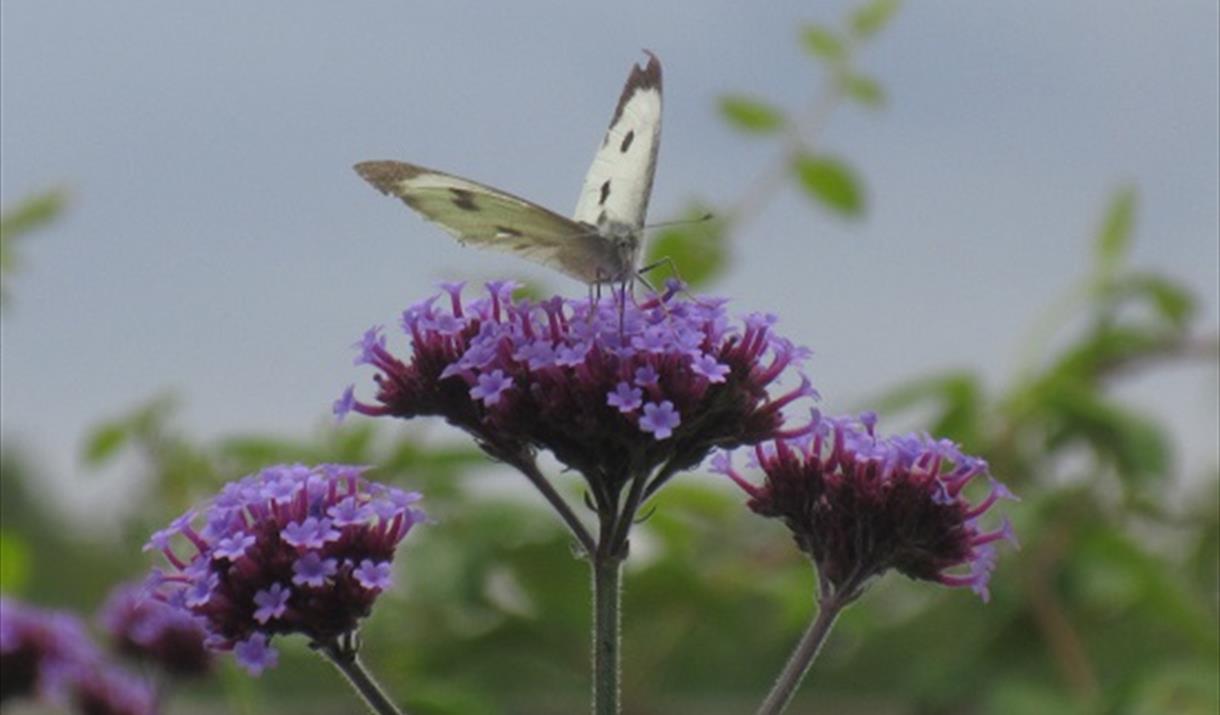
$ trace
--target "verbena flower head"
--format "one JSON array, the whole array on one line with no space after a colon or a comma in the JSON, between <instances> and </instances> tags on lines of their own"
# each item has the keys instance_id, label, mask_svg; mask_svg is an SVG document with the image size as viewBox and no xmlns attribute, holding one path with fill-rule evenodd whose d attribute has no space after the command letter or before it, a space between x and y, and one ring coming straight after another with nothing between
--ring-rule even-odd
<instances>
[{"instance_id":1,"label":"verbena flower head","mask_svg":"<svg viewBox=\"0 0 1220 715\"><path fill-rule=\"evenodd\" d=\"M204 508L187 512L164 530L155 533L144 549L162 551L171 568L149 578L154 596L201 618L212 649L233 651L239 663L254 675L275 664L278 656L270 641L276 634L301 633L321 645L353 631L380 594L390 585L390 567L397 545L424 515L416 505L420 494L370 482L361 476L365 468L345 465L277 465L226 485Z\"/></svg>"},{"instance_id":2,"label":"verbena flower head","mask_svg":"<svg viewBox=\"0 0 1220 715\"><path fill-rule=\"evenodd\" d=\"M44 702L91 715L150 715L158 711L155 694L148 683L106 663L87 635L83 623L74 614L37 608L6 598L0 598L0 706L20 697L38 698Z\"/></svg>"},{"instance_id":3,"label":"verbena flower head","mask_svg":"<svg viewBox=\"0 0 1220 715\"><path fill-rule=\"evenodd\" d=\"M717 456L716 468L729 476L749 494L748 508L763 516L781 518L794 535L797 544L817 565L820 578L840 591L857 591L868 580L892 568L911 578L933 581L949 586L969 586L986 601L989 576L995 564L994 541L1016 541L1007 518L995 531L984 531L978 519L1001 498L1013 498L1004 486L990 477L985 460L963 454L954 443L921 435L878 437L874 433L875 415L866 414L857 419L815 416L808 435L756 446L752 456L765 475L762 486L753 485L731 465L728 453ZM990 494L976 504L968 503L961 492L977 476L990 480Z\"/></svg>"},{"instance_id":4,"label":"verbena flower head","mask_svg":"<svg viewBox=\"0 0 1220 715\"><path fill-rule=\"evenodd\" d=\"M75 682L72 695L73 711L90 715L152 715L160 711L154 690L144 681L120 669L100 664L96 664L82 672Z\"/></svg>"},{"instance_id":5,"label":"verbena flower head","mask_svg":"<svg viewBox=\"0 0 1220 715\"><path fill-rule=\"evenodd\" d=\"M357 402L350 387L335 404L335 412L408 418L424 415L440 416L471 434L492 455L506 460L544 448L595 485L614 493L632 476L666 465L673 472L699 463L712 447L751 444L782 434L782 409L795 399L814 393L806 379L782 396L770 397L767 389L789 370L796 371L808 352L773 334L771 316L749 315L740 324L729 319L722 298L679 299L680 285L671 284L667 292L638 303L615 296L596 301L553 298L539 303L513 299L511 282L488 283L488 297L463 301L460 285L446 285L443 293L405 310L401 325L412 341L413 353L403 360L390 352L380 328L370 329L359 344L358 362L378 369L376 402Z\"/></svg>"},{"instance_id":6,"label":"verbena flower head","mask_svg":"<svg viewBox=\"0 0 1220 715\"><path fill-rule=\"evenodd\" d=\"M7 598L0 598L0 704L17 697L36 697L57 703L65 702L77 677L100 656L88 637L83 624L77 616L66 612L41 609Z\"/></svg>"},{"instance_id":7,"label":"verbena flower head","mask_svg":"<svg viewBox=\"0 0 1220 715\"><path fill-rule=\"evenodd\" d=\"M114 589L99 614L99 621L112 638L116 649L122 655L155 665L171 675L182 677L200 676L209 672L211 667L211 655L204 642L206 634L198 618L188 611L170 605L149 595L144 588L126 583Z\"/></svg>"}]
</instances>

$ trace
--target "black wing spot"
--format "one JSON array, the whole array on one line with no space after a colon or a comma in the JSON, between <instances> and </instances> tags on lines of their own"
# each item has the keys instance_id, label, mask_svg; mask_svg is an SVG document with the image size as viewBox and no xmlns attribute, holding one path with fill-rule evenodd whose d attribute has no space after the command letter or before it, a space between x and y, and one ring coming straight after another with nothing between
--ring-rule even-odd
<instances>
[{"instance_id":1,"label":"black wing spot","mask_svg":"<svg viewBox=\"0 0 1220 715\"><path fill-rule=\"evenodd\" d=\"M608 178L602 185L600 191L599 205L604 205L610 194L610 181Z\"/></svg>"},{"instance_id":2,"label":"black wing spot","mask_svg":"<svg viewBox=\"0 0 1220 715\"><path fill-rule=\"evenodd\" d=\"M479 211L478 207L474 202L474 195L470 192L462 189L454 188L449 189L452 195L452 203L458 208L467 211Z\"/></svg>"},{"instance_id":3,"label":"black wing spot","mask_svg":"<svg viewBox=\"0 0 1220 715\"><path fill-rule=\"evenodd\" d=\"M498 225L495 228L497 234L507 236L519 238L523 237L523 233L510 227Z\"/></svg>"},{"instance_id":4,"label":"black wing spot","mask_svg":"<svg viewBox=\"0 0 1220 715\"><path fill-rule=\"evenodd\" d=\"M622 142L620 146L620 153L626 153L632 143L634 139L634 130L632 130L627 133Z\"/></svg>"}]
</instances>

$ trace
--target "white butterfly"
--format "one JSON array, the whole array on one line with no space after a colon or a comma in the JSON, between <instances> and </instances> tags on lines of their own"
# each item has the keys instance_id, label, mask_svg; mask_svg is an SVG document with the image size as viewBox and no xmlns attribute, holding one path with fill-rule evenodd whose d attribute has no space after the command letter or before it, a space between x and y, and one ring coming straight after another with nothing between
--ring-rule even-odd
<instances>
[{"instance_id":1,"label":"white butterfly","mask_svg":"<svg viewBox=\"0 0 1220 715\"><path fill-rule=\"evenodd\" d=\"M403 162L391 161L362 162L353 167L361 176L385 194L395 196L429 220L434 221L464 244L512 253L550 267L590 285L631 280L635 276L646 212L651 192L660 137L662 75L659 60L650 51L647 66L634 66L621 94L607 132L588 172L572 220L512 194L463 178Z\"/></svg>"}]
</instances>

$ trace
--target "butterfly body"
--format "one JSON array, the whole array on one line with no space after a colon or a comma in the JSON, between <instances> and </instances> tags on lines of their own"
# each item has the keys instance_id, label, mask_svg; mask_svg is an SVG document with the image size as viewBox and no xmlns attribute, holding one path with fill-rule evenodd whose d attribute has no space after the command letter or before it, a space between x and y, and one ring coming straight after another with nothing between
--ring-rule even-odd
<instances>
[{"instance_id":1,"label":"butterfly body","mask_svg":"<svg viewBox=\"0 0 1220 715\"><path fill-rule=\"evenodd\" d=\"M511 253L550 267L588 284L623 283L635 277L660 138L661 74L659 61L650 52L646 67L635 66L626 83L607 132L585 180L573 217L569 218L507 192L471 180L405 162L393 161L369 161L355 165L356 172L381 192L396 197L425 218L441 226L463 244Z\"/></svg>"}]
</instances>

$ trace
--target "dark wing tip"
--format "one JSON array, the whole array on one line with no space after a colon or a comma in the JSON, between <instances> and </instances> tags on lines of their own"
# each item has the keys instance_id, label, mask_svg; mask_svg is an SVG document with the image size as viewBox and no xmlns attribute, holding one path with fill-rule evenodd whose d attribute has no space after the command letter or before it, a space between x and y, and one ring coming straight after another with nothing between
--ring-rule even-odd
<instances>
[{"instance_id":1,"label":"dark wing tip","mask_svg":"<svg viewBox=\"0 0 1220 715\"><path fill-rule=\"evenodd\" d=\"M390 194L394 193L394 188L400 181L417 176L420 172L419 168L403 162L391 161L368 161L356 164L353 168L359 175L383 193Z\"/></svg>"},{"instance_id":2,"label":"dark wing tip","mask_svg":"<svg viewBox=\"0 0 1220 715\"><path fill-rule=\"evenodd\" d=\"M634 65L620 96L611 123L611 127L617 122L627 101L638 91L655 88L659 93L662 89L662 72L659 60L655 54L646 48L644 52L650 58L645 66Z\"/></svg>"},{"instance_id":3,"label":"dark wing tip","mask_svg":"<svg viewBox=\"0 0 1220 715\"><path fill-rule=\"evenodd\" d=\"M642 68L637 65L633 68L632 73L628 80L628 86L632 86L634 81L636 87L645 88L656 87L659 91L662 86L662 71L659 59L650 49L641 50L648 56L649 62Z\"/></svg>"}]
</instances>

